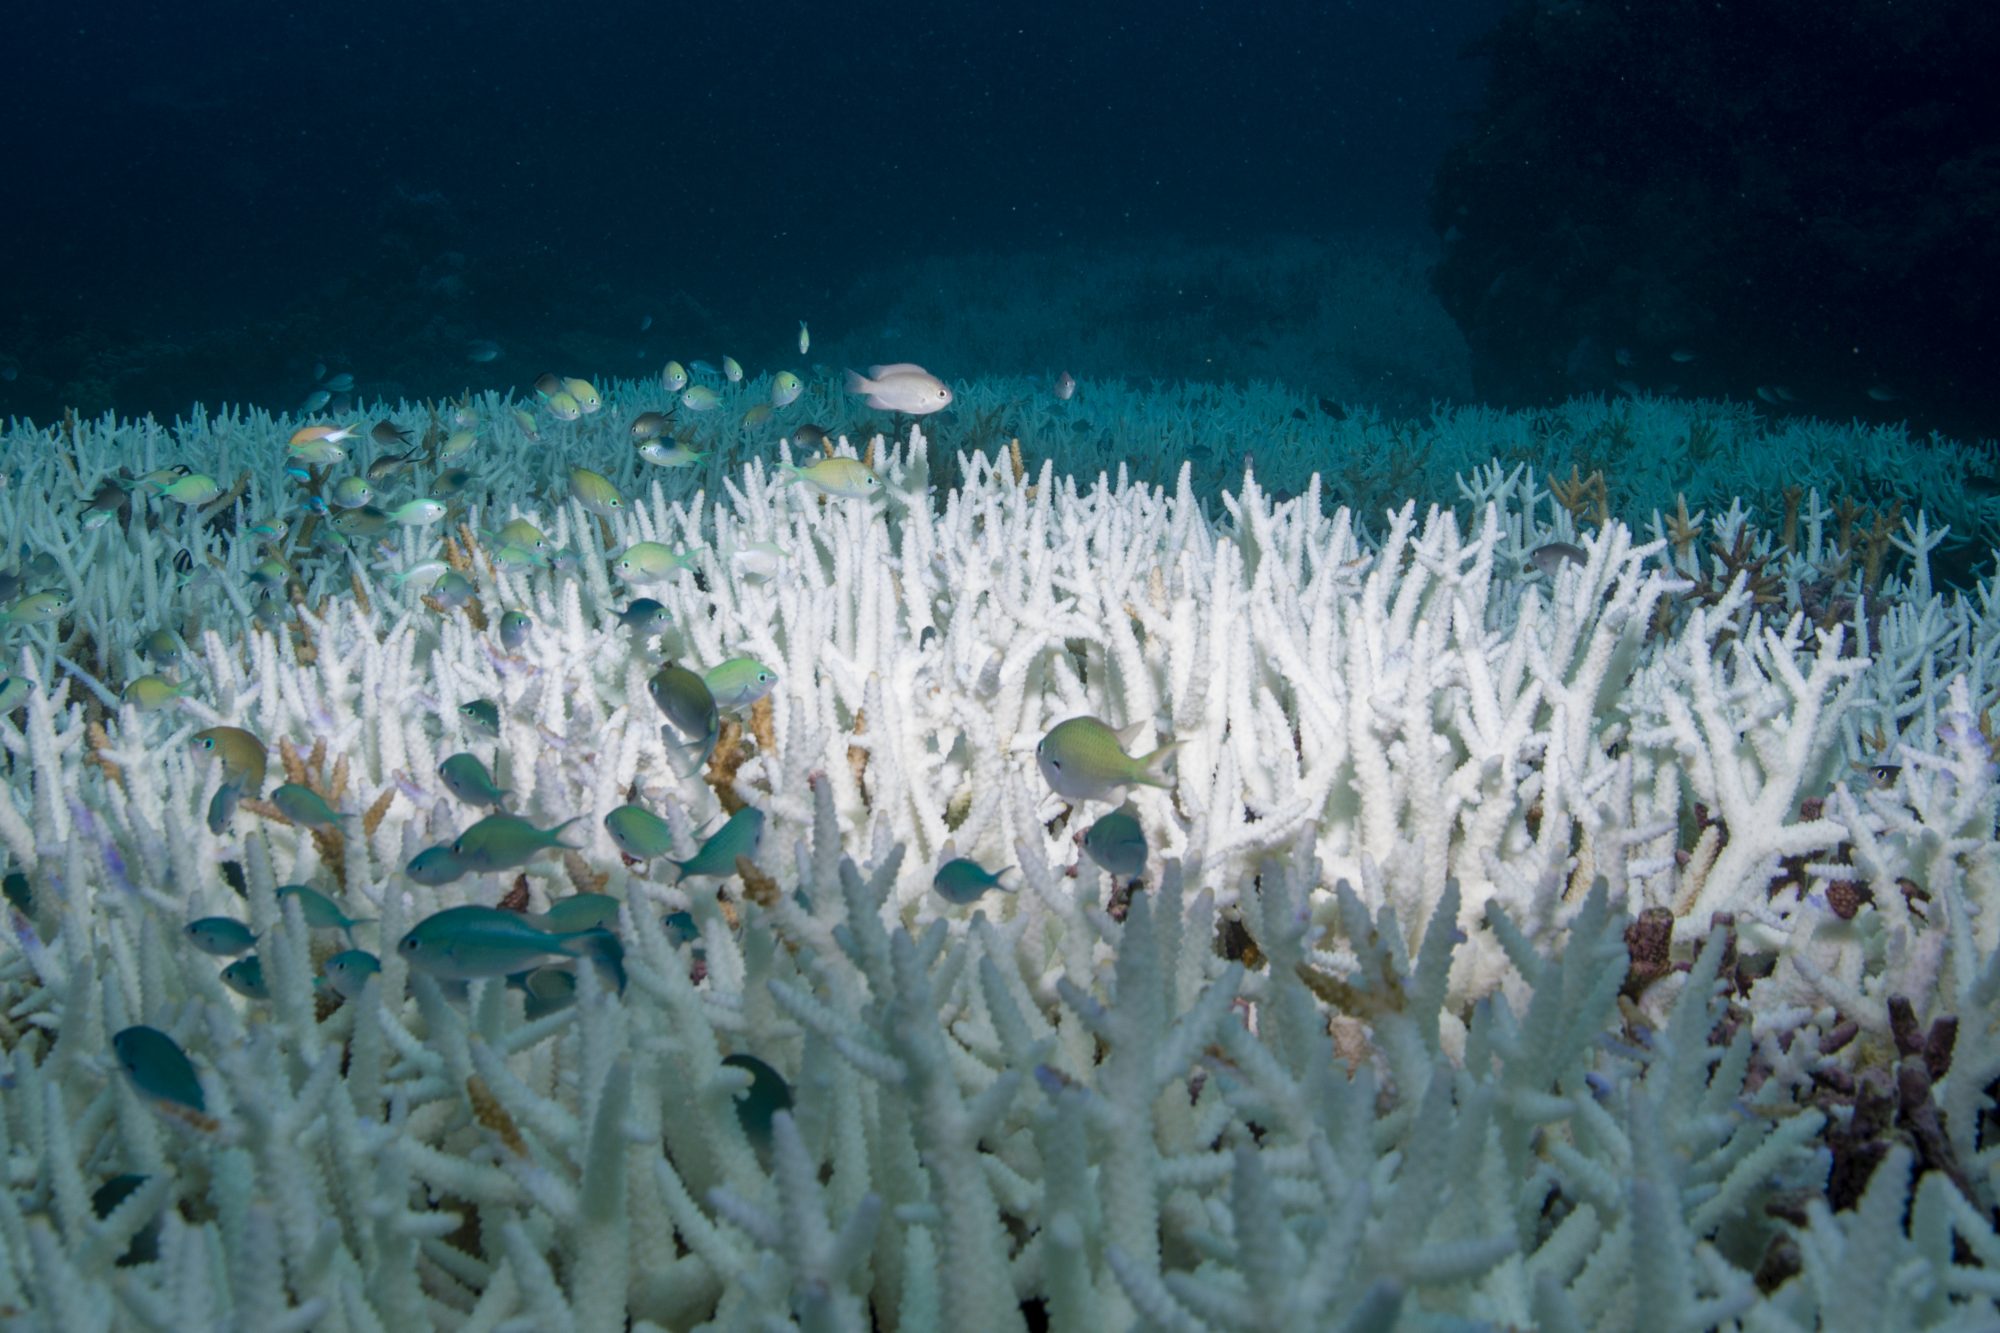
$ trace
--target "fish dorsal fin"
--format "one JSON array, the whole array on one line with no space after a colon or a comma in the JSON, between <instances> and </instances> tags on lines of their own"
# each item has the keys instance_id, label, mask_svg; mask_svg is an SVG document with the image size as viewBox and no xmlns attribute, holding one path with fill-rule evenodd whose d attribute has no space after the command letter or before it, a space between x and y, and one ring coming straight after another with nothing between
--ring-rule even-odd
<instances>
[{"instance_id":1,"label":"fish dorsal fin","mask_svg":"<svg viewBox=\"0 0 2000 1333\"><path fill-rule=\"evenodd\" d=\"M889 363L891 364L874 365L869 368L869 378L878 380L886 376L909 374L928 375L927 371L921 366L914 363Z\"/></svg>"},{"instance_id":2,"label":"fish dorsal fin","mask_svg":"<svg viewBox=\"0 0 2000 1333\"><path fill-rule=\"evenodd\" d=\"M1145 737L1151 726L1150 720L1142 720L1115 731L1122 747L1129 751Z\"/></svg>"}]
</instances>

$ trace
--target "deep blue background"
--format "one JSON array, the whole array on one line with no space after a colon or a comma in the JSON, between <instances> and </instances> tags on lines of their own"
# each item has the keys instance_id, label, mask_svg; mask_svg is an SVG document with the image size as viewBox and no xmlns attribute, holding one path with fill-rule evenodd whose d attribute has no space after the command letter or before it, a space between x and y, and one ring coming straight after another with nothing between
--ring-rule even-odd
<instances>
[{"instance_id":1,"label":"deep blue background","mask_svg":"<svg viewBox=\"0 0 2000 1333\"><path fill-rule=\"evenodd\" d=\"M421 198L418 247L533 256L587 284L675 283L705 302L771 301L838 288L859 268L963 248L1037 248L1170 232L1217 239L1384 223L1419 227L1429 175L1459 116L1477 100L1480 71L1460 50L1499 13L1500 0L1411 5L1355 4L590 4L574 19L545 4L77 5L30 0L11 6L0 80L8 137L4 223L9 261L0 350L28 362L24 315L41 341L70 328L159 338L269 319L322 300L343 275L368 274L387 243L411 244L400 198ZM405 320L410 293L383 293Z\"/></svg>"}]
</instances>

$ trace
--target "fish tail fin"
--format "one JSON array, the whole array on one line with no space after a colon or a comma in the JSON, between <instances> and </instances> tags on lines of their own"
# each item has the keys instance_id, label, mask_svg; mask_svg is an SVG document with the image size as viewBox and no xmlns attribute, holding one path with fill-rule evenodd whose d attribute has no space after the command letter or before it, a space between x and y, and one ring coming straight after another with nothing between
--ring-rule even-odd
<instances>
[{"instance_id":1,"label":"fish tail fin","mask_svg":"<svg viewBox=\"0 0 2000 1333\"><path fill-rule=\"evenodd\" d=\"M567 942L577 947L572 951L579 957L586 958L598 967L607 980L611 981L617 991L622 994L626 986L626 973L624 965L624 947L616 934L601 926L572 935Z\"/></svg>"},{"instance_id":2,"label":"fish tail fin","mask_svg":"<svg viewBox=\"0 0 2000 1333\"><path fill-rule=\"evenodd\" d=\"M863 394L871 392L873 387L872 383L869 379L850 368L845 371L844 384L845 391L849 394Z\"/></svg>"},{"instance_id":3,"label":"fish tail fin","mask_svg":"<svg viewBox=\"0 0 2000 1333\"><path fill-rule=\"evenodd\" d=\"M568 850L581 850L581 844L571 844L560 840L562 832L571 825L582 820L585 816L579 815L565 820L549 830L550 846Z\"/></svg>"},{"instance_id":4,"label":"fish tail fin","mask_svg":"<svg viewBox=\"0 0 2000 1333\"><path fill-rule=\"evenodd\" d=\"M1144 784L1168 788L1173 783L1165 776L1164 767L1172 759L1183 743L1178 740L1171 740L1136 761L1141 772L1138 780Z\"/></svg>"}]
</instances>

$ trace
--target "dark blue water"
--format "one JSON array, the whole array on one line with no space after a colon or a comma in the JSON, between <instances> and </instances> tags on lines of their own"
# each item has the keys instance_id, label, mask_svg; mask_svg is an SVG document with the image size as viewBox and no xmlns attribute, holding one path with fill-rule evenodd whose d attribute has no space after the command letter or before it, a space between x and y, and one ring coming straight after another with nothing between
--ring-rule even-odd
<instances>
[{"instance_id":1,"label":"dark blue water","mask_svg":"<svg viewBox=\"0 0 2000 1333\"><path fill-rule=\"evenodd\" d=\"M660 308L689 323L772 325L776 312L826 311L860 274L927 255L1136 244L1167 234L1253 245L1260 236L1370 225L1419 229L1432 166L1480 91L1481 70L1460 49L1500 11L1496 0L1405 7L1374 4L591 4L576 18L545 5L249 4L72 6L35 0L13 8L4 92L9 134L9 306L0 310L0 352L20 363L0 410L47 412L95 358L121 411L289 393L301 362L336 358L420 360L429 328L439 363L402 368L412 392L448 392L446 344L490 336L513 350L562 328L618 325Z\"/></svg>"}]
</instances>

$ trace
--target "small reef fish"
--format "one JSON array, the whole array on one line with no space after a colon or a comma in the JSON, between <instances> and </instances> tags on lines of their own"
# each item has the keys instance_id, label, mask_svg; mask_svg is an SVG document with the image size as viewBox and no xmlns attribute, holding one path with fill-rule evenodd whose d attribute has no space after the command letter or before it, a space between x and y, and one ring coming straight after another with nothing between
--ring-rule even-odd
<instances>
[{"instance_id":1,"label":"small reef fish","mask_svg":"<svg viewBox=\"0 0 2000 1333\"><path fill-rule=\"evenodd\" d=\"M722 373L725 379L732 384L741 382L745 376L742 367L733 357L725 355L722 359Z\"/></svg>"},{"instance_id":2,"label":"small reef fish","mask_svg":"<svg viewBox=\"0 0 2000 1333\"><path fill-rule=\"evenodd\" d=\"M976 901L990 889L998 887L1007 870L989 873L969 858L957 857L943 864L934 875L933 888L941 897L956 905L967 905Z\"/></svg>"},{"instance_id":3,"label":"small reef fish","mask_svg":"<svg viewBox=\"0 0 2000 1333\"><path fill-rule=\"evenodd\" d=\"M180 1046L168 1035L152 1027L137 1025L121 1030L111 1038L114 1053L135 1089L146 1098L200 1114L206 1113L206 1099L194 1067Z\"/></svg>"},{"instance_id":4,"label":"small reef fish","mask_svg":"<svg viewBox=\"0 0 2000 1333\"><path fill-rule=\"evenodd\" d=\"M542 929L553 934L578 934L594 929L609 927L617 922L622 904L620 899L603 893L578 893L553 901L546 912L528 918Z\"/></svg>"},{"instance_id":5,"label":"small reef fish","mask_svg":"<svg viewBox=\"0 0 2000 1333\"><path fill-rule=\"evenodd\" d=\"M244 794L254 798L260 795L265 775L268 753L262 741L248 731L231 726L218 726L195 733L190 742L197 751L214 755L220 762L225 782L239 784Z\"/></svg>"},{"instance_id":6,"label":"small reef fish","mask_svg":"<svg viewBox=\"0 0 2000 1333\"><path fill-rule=\"evenodd\" d=\"M331 520L331 527L344 535L352 537L372 537L385 531L393 524L390 515L374 504L364 504L356 507L343 510Z\"/></svg>"},{"instance_id":7,"label":"small reef fish","mask_svg":"<svg viewBox=\"0 0 2000 1333\"><path fill-rule=\"evenodd\" d=\"M665 581L679 570L693 570L694 563L663 544L655 542L638 542L627 548L614 560L612 567L614 573L625 582L639 584Z\"/></svg>"},{"instance_id":8,"label":"small reef fish","mask_svg":"<svg viewBox=\"0 0 2000 1333\"><path fill-rule=\"evenodd\" d=\"M565 377L562 382L564 390L574 399L583 414L594 414L602 409L602 399L598 389L589 381L577 378Z\"/></svg>"},{"instance_id":9,"label":"small reef fish","mask_svg":"<svg viewBox=\"0 0 2000 1333\"><path fill-rule=\"evenodd\" d=\"M1099 818L1084 832L1082 843L1084 851L1105 871L1120 879L1134 879L1144 874L1148 853L1147 840L1134 810L1127 804Z\"/></svg>"},{"instance_id":10,"label":"small reef fish","mask_svg":"<svg viewBox=\"0 0 2000 1333\"><path fill-rule=\"evenodd\" d=\"M810 335L807 323L803 318L799 323L798 349L801 356L808 353L810 346Z\"/></svg>"},{"instance_id":11,"label":"small reef fish","mask_svg":"<svg viewBox=\"0 0 2000 1333\"><path fill-rule=\"evenodd\" d=\"M703 385L694 385L687 388L680 396L680 401L685 408L692 412L707 412L720 405L720 397L714 389Z\"/></svg>"},{"instance_id":12,"label":"small reef fish","mask_svg":"<svg viewBox=\"0 0 2000 1333\"><path fill-rule=\"evenodd\" d=\"M1552 577L1558 573L1564 563L1571 563L1582 569L1588 562L1587 553L1579 546L1563 542L1549 542L1536 548L1528 554L1524 570L1537 571Z\"/></svg>"},{"instance_id":13,"label":"small reef fish","mask_svg":"<svg viewBox=\"0 0 2000 1333\"><path fill-rule=\"evenodd\" d=\"M761 1154L770 1151L774 1116L781 1111L789 1111L794 1104L792 1091L785 1079L765 1061L745 1053L735 1053L722 1058L723 1067L744 1071L749 1077L749 1087L736 1099L736 1110L739 1123L754 1149Z\"/></svg>"},{"instance_id":14,"label":"small reef fish","mask_svg":"<svg viewBox=\"0 0 2000 1333\"><path fill-rule=\"evenodd\" d=\"M1063 371L1058 376L1053 387L1055 397L1060 401L1066 402L1072 400L1077 388L1077 382L1069 372Z\"/></svg>"},{"instance_id":15,"label":"small reef fish","mask_svg":"<svg viewBox=\"0 0 2000 1333\"><path fill-rule=\"evenodd\" d=\"M600 474L584 467L570 467L568 475L570 494L589 511L608 517L616 516L624 506L623 498L613 484Z\"/></svg>"},{"instance_id":16,"label":"small reef fish","mask_svg":"<svg viewBox=\"0 0 2000 1333\"><path fill-rule=\"evenodd\" d=\"M438 458L440 462L451 462L466 456L476 448L478 441L476 433L471 430L459 430L451 433L445 438L439 448Z\"/></svg>"},{"instance_id":17,"label":"small reef fish","mask_svg":"<svg viewBox=\"0 0 2000 1333\"><path fill-rule=\"evenodd\" d=\"M704 673L703 678L719 710L738 710L750 707L770 692L779 677L755 657L741 656L726 661Z\"/></svg>"},{"instance_id":18,"label":"small reef fish","mask_svg":"<svg viewBox=\"0 0 2000 1333\"><path fill-rule=\"evenodd\" d=\"M358 438L360 426L356 424L345 426L318 424L301 427L290 436L287 447L295 449L303 445L319 442L327 442L335 445Z\"/></svg>"},{"instance_id":19,"label":"small reef fish","mask_svg":"<svg viewBox=\"0 0 2000 1333\"><path fill-rule=\"evenodd\" d=\"M526 643L533 628L532 618L518 610L509 610L502 614L499 626L499 635L503 648L510 653L518 652Z\"/></svg>"},{"instance_id":20,"label":"small reef fish","mask_svg":"<svg viewBox=\"0 0 2000 1333\"><path fill-rule=\"evenodd\" d=\"M846 372L845 386L847 393L862 396L868 407L914 415L925 415L947 408L954 401L950 387L921 367L910 362L871 366L866 376L852 370Z\"/></svg>"},{"instance_id":21,"label":"small reef fish","mask_svg":"<svg viewBox=\"0 0 2000 1333\"><path fill-rule=\"evenodd\" d=\"M672 421L667 415L657 411L646 411L636 416L628 427L628 434L635 445L659 438L669 430Z\"/></svg>"},{"instance_id":22,"label":"small reef fish","mask_svg":"<svg viewBox=\"0 0 2000 1333\"><path fill-rule=\"evenodd\" d=\"M536 828L526 820L510 815L496 814L480 819L450 844L450 849L460 863L475 874L521 867L543 849L577 850L577 846L560 841L562 831L583 817L576 816L547 829Z\"/></svg>"},{"instance_id":23,"label":"small reef fish","mask_svg":"<svg viewBox=\"0 0 2000 1333\"><path fill-rule=\"evenodd\" d=\"M337 930L347 935L352 941L352 931L355 926L372 922L375 918L351 918L328 896L306 885L288 884L279 887L275 893L281 907L288 898L297 900L305 926L310 930Z\"/></svg>"},{"instance_id":24,"label":"small reef fish","mask_svg":"<svg viewBox=\"0 0 2000 1333\"><path fill-rule=\"evenodd\" d=\"M406 448L412 443L412 433L409 429L398 426L394 420L386 418L375 422L369 433L369 438L376 446L387 449Z\"/></svg>"},{"instance_id":25,"label":"small reef fish","mask_svg":"<svg viewBox=\"0 0 2000 1333\"><path fill-rule=\"evenodd\" d=\"M772 542L752 542L731 553L731 562L742 569L746 575L754 578L767 579L775 577L782 568L786 553L783 548Z\"/></svg>"},{"instance_id":26,"label":"small reef fish","mask_svg":"<svg viewBox=\"0 0 2000 1333\"><path fill-rule=\"evenodd\" d=\"M60 620L68 611L71 604L67 594L53 591L44 591L20 597L0 612L0 630L15 625L35 625L51 623Z\"/></svg>"},{"instance_id":27,"label":"small reef fish","mask_svg":"<svg viewBox=\"0 0 2000 1333\"><path fill-rule=\"evenodd\" d=\"M804 386L798 375L790 371L780 371L773 379L771 390L771 406L775 409L781 409L796 401L803 393Z\"/></svg>"},{"instance_id":28,"label":"small reef fish","mask_svg":"<svg viewBox=\"0 0 2000 1333\"><path fill-rule=\"evenodd\" d=\"M483 698L471 700L459 706L458 712L473 733L491 739L497 739L500 731L500 717L497 705L493 700Z\"/></svg>"},{"instance_id":29,"label":"small reef fish","mask_svg":"<svg viewBox=\"0 0 2000 1333\"><path fill-rule=\"evenodd\" d=\"M332 955L322 964L322 972L331 988L344 999L353 1000L360 995L369 977L378 974L382 968L375 954L359 949L348 949Z\"/></svg>"},{"instance_id":30,"label":"small reef fish","mask_svg":"<svg viewBox=\"0 0 2000 1333\"><path fill-rule=\"evenodd\" d=\"M442 501L427 497L420 497L409 501L390 512L390 519L396 525L409 527L426 526L441 519L448 508Z\"/></svg>"},{"instance_id":31,"label":"small reef fish","mask_svg":"<svg viewBox=\"0 0 2000 1333\"><path fill-rule=\"evenodd\" d=\"M205 474L193 473L160 488L157 494L187 506L196 506L208 503L222 494L222 488L213 478Z\"/></svg>"},{"instance_id":32,"label":"small reef fish","mask_svg":"<svg viewBox=\"0 0 2000 1333\"><path fill-rule=\"evenodd\" d=\"M1038 768L1053 791L1070 801L1107 800L1131 785L1170 786L1169 781L1158 772L1160 764L1179 747L1173 740L1144 756L1132 757L1123 747L1143 733L1147 723L1136 724L1120 734L1095 717L1081 716L1065 720L1050 730L1036 746Z\"/></svg>"},{"instance_id":33,"label":"small reef fish","mask_svg":"<svg viewBox=\"0 0 2000 1333\"><path fill-rule=\"evenodd\" d=\"M678 441L652 440L639 446L637 452L640 458L652 465L670 469L695 465L708 456L710 451L698 451Z\"/></svg>"},{"instance_id":34,"label":"small reef fish","mask_svg":"<svg viewBox=\"0 0 2000 1333\"><path fill-rule=\"evenodd\" d=\"M586 957L608 952L605 940L615 949L616 937L601 929L556 933L542 930L520 914L483 906L467 905L440 910L415 925L397 944L398 953L413 967L438 979L467 980L507 975L532 968L551 957Z\"/></svg>"},{"instance_id":35,"label":"small reef fish","mask_svg":"<svg viewBox=\"0 0 2000 1333\"><path fill-rule=\"evenodd\" d=\"M545 400L545 406L552 416L564 421L575 421L580 419L584 411L574 396L565 390L557 392Z\"/></svg>"},{"instance_id":36,"label":"small reef fish","mask_svg":"<svg viewBox=\"0 0 2000 1333\"><path fill-rule=\"evenodd\" d=\"M143 675L128 682L120 698L143 712L156 711L179 699L193 696L196 692L192 684L171 682L157 675Z\"/></svg>"},{"instance_id":37,"label":"small reef fish","mask_svg":"<svg viewBox=\"0 0 2000 1333\"><path fill-rule=\"evenodd\" d=\"M271 998L269 989L260 958L255 954L250 954L232 963L223 969L220 975L224 984L234 991L248 999L266 1001Z\"/></svg>"},{"instance_id":38,"label":"small reef fish","mask_svg":"<svg viewBox=\"0 0 2000 1333\"><path fill-rule=\"evenodd\" d=\"M678 394L689 386L690 380L688 372L678 361L669 360L662 371L662 385L669 394Z\"/></svg>"},{"instance_id":39,"label":"small reef fish","mask_svg":"<svg viewBox=\"0 0 2000 1333\"><path fill-rule=\"evenodd\" d=\"M271 803L291 822L308 828L319 829L338 829L342 815L333 809L323 796L304 784L286 783L275 788L271 796Z\"/></svg>"},{"instance_id":40,"label":"small reef fish","mask_svg":"<svg viewBox=\"0 0 2000 1333\"><path fill-rule=\"evenodd\" d=\"M882 492L882 484L876 472L857 460L837 457L820 459L805 467L786 464L779 469L789 478L804 482L827 495L839 498L865 498Z\"/></svg>"},{"instance_id":41,"label":"small reef fish","mask_svg":"<svg viewBox=\"0 0 2000 1333\"><path fill-rule=\"evenodd\" d=\"M671 661L655 673L648 683L649 693L672 725L688 743L684 753L691 762L685 776L700 769L706 763L718 740L720 731L719 711L715 699L701 676Z\"/></svg>"},{"instance_id":42,"label":"small reef fish","mask_svg":"<svg viewBox=\"0 0 2000 1333\"><path fill-rule=\"evenodd\" d=\"M0 677L0 715L10 713L25 703L32 691L32 684L27 678L19 676Z\"/></svg>"},{"instance_id":43,"label":"small reef fish","mask_svg":"<svg viewBox=\"0 0 2000 1333\"><path fill-rule=\"evenodd\" d=\"M190 922L182 929L195 948L206 954L223 957L233 957L249 950L255 945L256 937L246 924L233 918L217 916L200 918Z\"/></svg>"},{"instance_id":44,"label":"small reef fish","mask_svg":"<svg viewBox=\"0 0 2000 1333\"><path fill-rule=\"evenodd\" d=\"M683 861L669 861L677 868L682 879L700 876L725 877L738 873L736 863L739 857L754 858L760 845L765 823L765 813L756 807L745 806L730 816L722 828L703 842L694 856Z\"/></svg>"},{"instance_id":45,"label":"small reef fish","mask_svg":"<svg viewBox=\"0 0 2000 1333\"><path fill-rule=\"evenodd\" d=\"M369 503L374 497L374 490L363 477L347 476L336 481L330 497L331 503L339 508L358 508Z\"/></svg>"},{"instance_id":46,"label":"small reef fish","mask_svg":"<svg viewBox=\"0 0 2000 1333\"><path fill-rule=\"evenodd\" d=\"M411 880L427 886L436 887L453 882L473 871L453 851L448 845L437 845L421 851L406 864L405 873Z\"/></svg>"},{"instance_id":47,"label":"small reef fish","mask_svg":"<svg viewBox=\"0 0 2000 1333\"><path fill-rule=\"evenodd\" d=\"M831 437L828 431L819 425L809 423L792 429L791 439L795 449L801 452L817 448L824 448L829 444Z\"/></svg>"},{"instance_id":48,"label":"small reef fish","mask_svg":"<svg viewBox=\"0 0 2000 1333\"><path fill-rule=\"evenodd\" d=\"M666 607L655 599L642 597L634 599L623 611L616 614L617 622L641 641L665 630L671 622L671 617Z\"/></svg>"},{"instance_id":49,"label":"small reef fish","mask_svg":"<svg viewBox=\"0 0 2000 1333\"><path fill-rule=\"evenodd\" d=\"M466 751L446 758L439 766L438 772L448 790L457 798L468 805L498 809L504 804L509 792L497 786L485 764L476 756Z\"/></svg>"},{"instance_id":50,"label":"small reef fish","mask_svg":"<svg viewBox=\"0 0 2000 1333\"><path fill-rule=\"evenodd\" d=\"M219 837L224 833L233 817L243 793L240 783L223 781L211 799L207 813L207 825L212 833Z\"/></svg>"},{"instance_id":51,"label":"small reef fish","mask_svg":"<svg viewBox=\"0 0 2000 1333\"><path fill-rule=\"evenodd\" d=\"M666 820L637 805L628 804L617 807L605 816L603 822L608 834L623 853L634 860L645 861L664 855L673 848L672 830Z\"/></svg>"}]
</instances>

